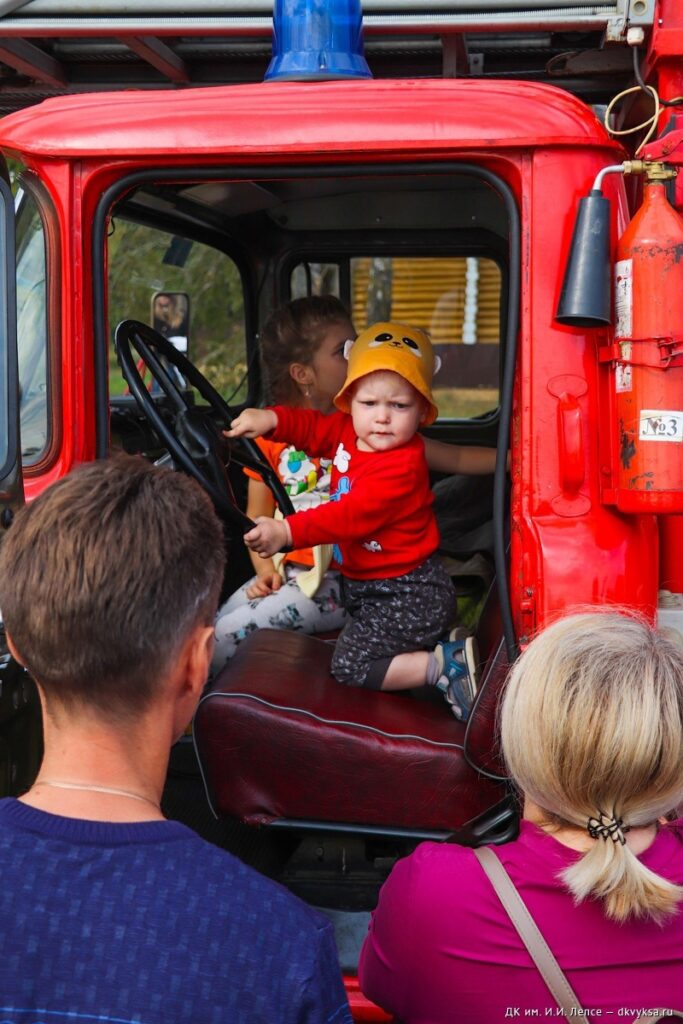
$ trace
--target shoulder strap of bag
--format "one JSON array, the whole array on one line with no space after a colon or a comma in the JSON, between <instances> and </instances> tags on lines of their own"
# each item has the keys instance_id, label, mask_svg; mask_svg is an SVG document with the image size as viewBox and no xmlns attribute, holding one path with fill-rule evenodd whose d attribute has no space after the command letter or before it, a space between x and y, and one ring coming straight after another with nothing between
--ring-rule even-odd
<instances>
[{"instance_id":1,"label":"shoulder strap of bag","mask_svg":"<svg viewBox=\"0 0 683 1024\"><path fill-rule=\"evenodd\" d=\"M491 847L481 847L473 851L490 881L504 908L557 1004L569 1018L571 1011L583 1011L579 1001L523 901L504 867Z\"/></svg>"},{"instance_id":2,"label":"shoulder strap of bag","mask_svg":"<svg viewBox=\"0 0 683 1024\"><path fill-rule=\"evenodd\" d=\"M482 847L473 851L482 866L511 921L558 1005L568 1017L572 1008L575 1012L582 1009L575 994L508 874L494 850L489 847ZM656 1016L642 1014L633 1024L641 1024L672 1019L683 1019L683 1012L662 1009Z\"/></svg>"}]
</instances>

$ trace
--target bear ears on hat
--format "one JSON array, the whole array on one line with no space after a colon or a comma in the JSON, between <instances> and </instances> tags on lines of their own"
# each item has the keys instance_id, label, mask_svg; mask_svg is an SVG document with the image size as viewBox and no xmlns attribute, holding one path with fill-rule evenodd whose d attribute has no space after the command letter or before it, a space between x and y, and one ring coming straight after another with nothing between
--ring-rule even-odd
<instances>
[{"instance_id":1,"label":"bear ears on hat","mask_svg":"<svg viewBox=\"0 0 683 1024\"><path fill-rule=\"evenodd\" d=\"M347 339L344 344L343 354L345 359L348 361L350 356L351 349L355 343L355 339ZM434 354L433 359L433 367L432 376L436 375L439 371L443 362L438 354Z\"/></svg>"}]
</instances>

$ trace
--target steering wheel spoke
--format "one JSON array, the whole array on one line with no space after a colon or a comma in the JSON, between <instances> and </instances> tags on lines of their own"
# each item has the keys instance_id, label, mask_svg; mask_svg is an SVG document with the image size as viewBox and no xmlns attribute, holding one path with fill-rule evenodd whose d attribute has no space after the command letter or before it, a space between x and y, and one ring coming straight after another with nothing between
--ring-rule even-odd
<instances>
[{"instance_id":1,"label":"steering wheel spoke","mask_svg":"<svg viewBox=\"0 0 683 1024\"><path fill-rule=\"evenodd\" d=\"M158 358L153 350L142 337L138 337L136 347L140 355L151 372L152 376L171 403L175 411L181 414L189 407L189 403L173 379L172 375Z\"/></svg>"}]
</instances>

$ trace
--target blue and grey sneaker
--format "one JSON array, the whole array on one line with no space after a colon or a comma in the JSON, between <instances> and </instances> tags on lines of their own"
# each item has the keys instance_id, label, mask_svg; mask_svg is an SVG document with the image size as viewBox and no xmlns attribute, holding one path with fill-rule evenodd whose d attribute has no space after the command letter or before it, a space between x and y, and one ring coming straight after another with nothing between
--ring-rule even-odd
<instances>
[{"instance_id":1,"label":"blue and grey sneaker","mask_svg":"<svg viewBox=\"0 0 683 1024\"><path fill-rule=\"evenodd\" d=\"M462 636L462 630L459 628L451 632L450 637L458 636L458 638L440 641L436 646L434 654L441 666L442 673L435 686L442 692L454 715L459 721L467 722L477 691L477 674L478 658L476 642L472 636Z\"/></svg>"}]
</instances>

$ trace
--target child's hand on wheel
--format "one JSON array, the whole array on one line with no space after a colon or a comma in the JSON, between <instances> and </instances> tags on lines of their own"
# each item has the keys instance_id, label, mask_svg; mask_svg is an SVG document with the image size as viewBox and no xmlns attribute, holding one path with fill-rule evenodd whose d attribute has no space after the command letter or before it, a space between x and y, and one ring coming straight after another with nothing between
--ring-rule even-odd
<instances>
[{"instance_id":1,"label":"child's hand on wheel","mask_svg":"<svg viewBox=\"0 0 683 1024\"><path fill-rule=\"evenodd\" d=\"M291 533L286 520L277 520L267 517L257 517L256 526L244 535L244 540L248 547L262 558L268 558L277 552L292 545Z\"/></svg>"},{"instance_id":2,"label":"child's hand on wheel","mask_svg":"<svg viewBox=\"0 0 683 1024\"><path fill-rule=\"evenodd\" d=\"M268 433L277 427L278 420L275 412L267 409L246 408L231 422L229 430L224 431L225 436L232 438L237 437L255 438Z\"/></svg>"}]
</instances>

